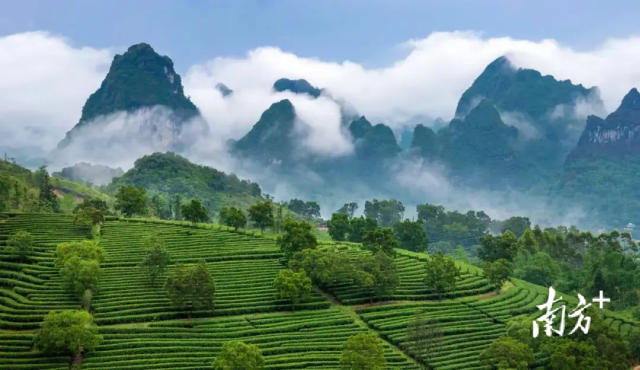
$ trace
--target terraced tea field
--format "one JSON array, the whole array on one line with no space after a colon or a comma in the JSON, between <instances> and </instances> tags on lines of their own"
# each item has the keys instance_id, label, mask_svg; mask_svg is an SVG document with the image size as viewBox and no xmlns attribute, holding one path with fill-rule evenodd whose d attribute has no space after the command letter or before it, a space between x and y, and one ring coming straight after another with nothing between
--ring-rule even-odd
<instances>
[{"instance_id":1,"label":"terraced tea field","mask_svg":"<svg viewBox=\"0 0 640 370\"><path fill-rule=\"evenodd\" d=\"M265 355L266 369L335 369L344 343L350 335L375 330L385 341L385 353L390 369L415 370L420 368L408 354L407 327L418 309L423 311L425 318L437 320L443 329L443 341L430 359L436 369L484 369L477 356L505 331L505 323L512 317L524 314L532 318L539 314L536 307L546 300L546 289L522 282L505 293L486 299L491 288L477 268L461 264L463 273L455 290L446 294L446 300L440 301L422 282L425 256L400 250L396 259L401 283L392 296L383 298L386 302L369 304L367 295L353 286L335 286L330 293L313 292L311 301L298 305L293 313L288 303L274 298L273 279L283 267L278 260L282 255L272 239L249 236L208 227L202 228L127 220L105 222L99 242L106 252L98 292L92 300L93 316L105 341L96 350L85 356L82 369L131 369L136 370L169 369L184 370L209 369L223 342L236 339L257 345ZM79 309L81 304L62 287L58 271L53 268L53 252L57 243L90 238L89 232L73 228L71 216L59 215L12 215L0 222L0 242L21 229L31 232L37 238L36 254L30 263L21 263L0 252L0 369L68 369L69 357L44 356L32 350L33 337L43 318L50 310ZM192 320L186 319L186 314L171 307L160 284L150 287L138 266L144 252L143 237L155 232L165 240L173 262L192 264L204 259L216 282L215 306L213 311L194 312ZM624 332L630 330L633 324L613 315L607 319L611 326ZM360 248L340 247L351 253L363 253Z\"/></svg>"}]
</instances>

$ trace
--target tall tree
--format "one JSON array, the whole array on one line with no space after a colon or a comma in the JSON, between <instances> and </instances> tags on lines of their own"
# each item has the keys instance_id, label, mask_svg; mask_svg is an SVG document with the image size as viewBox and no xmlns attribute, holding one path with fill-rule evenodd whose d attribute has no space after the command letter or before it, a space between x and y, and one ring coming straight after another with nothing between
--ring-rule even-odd
<instances>
[{"instance_id":1,"label":"tall tree","mask_svg":"<svg viewBox=\"0 0 640 370\"><path fill-rule=\"evenodd\" d=\"M525 217L514 216L504 221L501 231L503 233L508 230L514 234L516 238L520 238L524 234L526 229L531 229L531 223L529 219Z\"/></svg>"},{"instance_id":2,"label":"tall tree","mask_svg":"<svg viewBox=\"0 0 640 370\"><path fill-rule=\"evenodd\" d=\"M356 202L352 202L350 203L345 203L340 209L335 212L338 213L342 213L347 215L349 219L353 218L355 213L358 208L358 204Z\"/></svg>"},{"instance_id":3,"label":"tall tree","mask_svg":"<svg viewBox=\"0 0 640 370\"><path fill-rule=\"evenodd\" d=\"M64 311L50 311L45 317L42 325L42 329L37 333L34 340L36 348L47 354L65 354L72 355L77 353L81 347L85 351L92 351L99 345L103 338L98 333L97 327L93 322L93 318L89 312L80 310L66 310Z\"/></svg>"},{"instance_id":4,"label":"tall tree","mask_svg":"<svg viewBox=\"0 0 640 370\"><path fill-rule=\"evenodd\" d=\"M39 180L39 205L42 210L50 212L59 212L60 210L59 199L55 192L48 172L46 166L42 166L36 171L36 175Z\"/></svg>"},{"instance_id":5,"label":"tall tree","mask_svg":"<svg viewBox=\"0 0 640 370\"><path fill-rule=\"evenodd\" d=\"M405 221L397 222L392 226L395 233L395 236L399 244L399 248L417 252L426 252L428 245L428 240L423 221L422 220L412 221L408 219L403 220Z\"/></svg>"},{"instance_id":6,"label":"tall tree","mask_svg":"<svg viewBox=\"0 0 640 370\"><path fill-rule=\"evenodd\" d=\"M121 211L125 216L130 217L134 215L146 215L149 200L146 194L146 189L142 187L137 187L129 185L130 186L121 186L115 195L116 201L114 205L114 208Z\"/></svg>"},{"instance_id":7,"label":"tall tree","mask_svg":"<svg viewBox=\"0 0 640 370\"><path fill-rule=\"evenodd\" d=\"M199 222L205 222L209 220L209 215L208 211L204 205L200 201L196 199L192 199L190 202L181 206L181 213L184 219L190 222L195 225Z\"/></svg>"},{"instance_id":8,"label":"tall tree","mask_svg":"<svg viewBox=\"0 0 640 370\"><path fill-rule=\"evenodd\" d=\"M173 207L172 207L175 213L174 216L174 220L182 220L183 217L181 213L182 211L182 196L179 194L175 194L173 197Z\"/></svg>"},{"instance_id":9,"label":"tall tree","mask_svg":"<svg viewBox=\"0 0 640 370\"><path fill-rule=\"evenodd\" d=\"M384 354L384 348L375 334L371 333L367 334L361 333L350 337L346 342L342 353L339 360L342 368L353 370L384 370L387 364Z\"/></svg>"},{"instance_id":10,"label":"tall tree","mask_svg":"<svg viewBox=\"0 0 640 370\"><path fill-rule=\"evenodd\" d=\"M63 243L58 245L54 253L54 265L60 269L60 274L70 290L81 300L87 290L91 291L92 294L98 292L98 281L100 274L100 263L104 260L105 256L103 249L99 247L94 241L84 240L80 242Z\"/></svg>"},{"instance_id":11,"label":"tall tree","mask_svg":"<svg viewBox=\"0 0 640 370\"><path fill-rule=\"evenodd\" d=\"M352 218L350 221L352 229L352 232L348 236L348 241L356 243L362 243L365 234L370 231L375 230L378 226L377 221L370 217L365 217L361 216L361 217Z\"/></svg>"},{"instance_id":12,"label":"tall tree","mask_svg":"<svg viewBox=\"0 0 640 370\"><path fill-rule=\"evenodd\" d=\"M488 234L480 239L481 244L477 254L479 258L486 262L492 262L497 260L503 258L509 261L513 261L518 253L518 245L517 240L513 232L506 230L501 236L495 236Z\"/></svg>"},{"instance_id":13,"label":"tall tree","mask_svg":"<svg viewBox=\"0 0 640 370\"><path fill-rule=\"evenodd\" d=\"M172 305L178 308L187 310L190 318L193 310L212 309L214 305L215 285L213 276L207 271L205 261L200 261L193 269L188 269L182 264L176 264L174 271L169 276L165 284L165 290Z\"/></svg>"},{"instance_id":14,"label":"tall tree","mask_svg":"<svg viewBox=\"0 0 640 370\"><path fill-rule=\"evenodd\" d=\"M165 242L157 234L153 234L146 237L143 242L145 247L145 255L140 265L141 268L150 281L151 285L155 284L157 278L165 271L167 266L171 261L170 256L166 249Z\"/></svg>"},{"instance_id":15,"label":"tall tree","mask_svg":"<svg viewBox=\"0 0 640 370\"><path fill-rule=\"evenodd\" d=\"M317 239L312 231L312 227L308 222L304 221L298 222L290 218L285 221L283 229L284 231L283 235L279 236L276 243L284 254L285 261L287 261L297 252L307 249L315 249L317 245Z\"/></svg>"},{"instance_id":16,"label":"tall tree","mask_svg":"<svg viewBox=\"0 0 640 370\"><path fill-rule=\"evenodd\" d=\"M365 201L364 215L373 218L383 227L390 227L396 222L398 222L402 220L404 214L405 208L403 204L395 199L378 201L376 198L371 201Z\"/></svg>"},{"instance_id":17,"label":"tall tree","mask_svg":"<svg viewBox=\"0 0 640 370\"><path fill-rule=\"evenodd\" d=\"M224 207L220 210L219 217L221 223L226 226L233 227L237 230L246 226L247 222L246 216L242 209L234 207Z\"/></svg>"},{"instance_id":18,"label":"tall tree","mask_svg":"<svg viewBox=\"0 0 640 370\"><path fill-rule=\"evenodd\" d=\"M492 262L485 265L484 273L491 285L493 285L495 290L499 293L504 283L508 280L512 273L512 268L511 263L507 260L502 258Z\"/></svg>"},{"instance_id":19,"label":"tall tree","mask_svg":"<svg viewBox=\"0 0 640 370\"><path fill-rule=\"evenodd\" d=\"M258 203L254 204L249 207L248 212L250 220L262 231L268 227L272 227L274 224L273 205L271 201L265 201Z\"/></svg>"},{"instance_id":20,"label":"tall tree","mask_svg":"<svg viewBox=\"0 0 640 370\"><path fill-rule=\"evenodd\" d=\"M276 298L287 300L291 303L292 310L295 310L295 306L301 302L304 302L308 300L310 296L311 286L311 279L307 276L305 271L295 272L289 269L280 270L273 282L274 287L276 291Z\"/></svg>"},{"instance_id":21,"label":"tall tree","mask_svg":"<svg viewBox=\"0 0 640 370\"><path fill-rule=\"evenodd\" d=\"M355 284L359 286L369 293L370 302L372 302L374 297L383 298L392 295L400 281L397 271L397 267L393 258L389 256L382 251L378 251L375 255L369 254L362 254L354 261L354 265L352 269L352 273Z\"/></svg>"},{"instance_id":22,"label":"tall tree","mask_svg":"<svg viewBox=\"0 0 640 370\"><path fill-rule=\"evenodd\" d=\"M353 229L349 220L349 216L344 213L334 213L329 221L327 225L329 234L334 241L346 241L347 235L351 233Z\"/></svg>"},{"instance_id":23,"label":"tall tree","mask_svg":"<svg viewBox=\"0 0 640 370\"><path fill-rule=\"evenodd\" d=\"M437 251L437 253L429 255L429 259L425 264L426 274L424 280L426 285L437 293L440 300L445 292L455 289L457 279L460 275L460 268L456 266L452 256L445 256L441 251Z\"/></svg>"},{"instance_id":24,"label":"tall tree","mask_svg":"<svg viewBox=\"0 0 640 370\"><path fill-rule=\"evenodd\" d=\"M364 236L362 241L364 248L375 254L379 251L381 251L388 255L393 257L396 253L395 250L399 245L391 228L381 228L379 227L375 229L367 232Z\"/></svg>"},{"instance_id":25,"label":"tall tree","mask_svg":"<svg viewBox=\"0 0 640 370\"><path fill-rule=\"evenodd\" d=\"M214 370L260 370L264 368L265 361L259 348L253 344L247 344L241 341L228 341L223 343L221 352L215 359L213 363Z\"/></svg>"}]
</instances>

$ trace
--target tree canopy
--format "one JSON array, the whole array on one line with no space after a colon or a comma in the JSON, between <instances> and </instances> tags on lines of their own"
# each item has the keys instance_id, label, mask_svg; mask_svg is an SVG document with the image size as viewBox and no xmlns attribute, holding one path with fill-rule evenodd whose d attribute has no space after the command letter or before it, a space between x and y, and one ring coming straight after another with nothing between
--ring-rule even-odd
<instances>
[{"instance_id":1,"label":"tree canopy","mask_svg":"<svg viewBox=\"0 0 640 370\"><path fill-rule=\"evenodd\" d=\"M259 348L253 344L247 344L241 341L228 341L223 343L222 350L213 363L214 370L259 370L264 368L265 361Z\"/></svg>"},{"instance_id":2,"label":"tree canopy","mask_svg":"<svg viewBox=\"0 0 640 370\"><path fill-rule=\"evenodd\" d=\"M340 357L340 364L343 369L356 370L385 370L387 362L384 356L384 348L375 334L368 334L360 333L349 338L344 345L344 348Z\"/></svg>"},{"instance_id":3,"label":"tree canopy","mask_svg":"<svg viewBox=\"0 0 640 370\"><path fill-rule=\"evenodd\" d=\"M44 353L53 354L66 354L71 355L77 353L81 346L84 351L92 351L99 345L102 340L102 336L98 334L97 326L93 322L93 318L89 312L80 310L67 310L63 311L52 311L47 314L44 319L41 330L35 335L35 346Z\"/></svg>"}]
</instances>

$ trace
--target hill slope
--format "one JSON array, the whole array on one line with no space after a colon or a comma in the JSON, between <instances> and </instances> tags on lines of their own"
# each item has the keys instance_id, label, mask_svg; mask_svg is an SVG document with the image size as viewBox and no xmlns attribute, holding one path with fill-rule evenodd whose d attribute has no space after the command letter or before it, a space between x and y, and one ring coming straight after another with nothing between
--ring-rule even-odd
<instances>
[{"instance_id":1,"label":"hill slope","mask_svg":"<svg viewBox=\"0 0 640 370\"><path fill-rule=\"evenodd\" d=\"M120 177L114 179L107 187L107 191L114 192L121 186L126 185L142 186L153 194L160 194L166 196L180 195L187 199L194 198L201 200L211 213L215 214L224 206L235 206L246 208L257 201L261 200L261 190L258 184L245 180L241 180L233 174L227 174L212 168L195 164L183 157L168 151L167 153L156 153L142 157L135 162L134 167Z\"/></svg>"}]
</instances>

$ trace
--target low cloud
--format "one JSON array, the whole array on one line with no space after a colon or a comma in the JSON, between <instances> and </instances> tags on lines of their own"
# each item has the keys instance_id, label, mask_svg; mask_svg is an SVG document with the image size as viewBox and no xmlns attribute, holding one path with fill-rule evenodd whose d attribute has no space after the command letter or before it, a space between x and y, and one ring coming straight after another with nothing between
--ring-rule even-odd
<instances>
[{"instance_id":1,"label":"low cloud","mask_svg":"<svg viewBox=\"0 0 640 370\"><path fill-rule=\"evenodd\" d=\"M209 129L209 135L201 134L201 122L190 124L181 135L193 135L195 142L186 152L190 159L227 171L239 168L237 163L226 154L225 142L229 139L238 139L248 132L270 105L285 98L291 99L298 113L298 125L303 134L299 144L311 153L330 156L348 155L352 149L345 137L338 114L340 107L335 101L343 101L372 122L390 124L395 132L414 117L443 117L446 121L452 118L460 96L491 61L506 54L516 67L531 68L590 87L598 86L608 111L615 109L629 89L640 84L640 37L613 39L587 50L575 50L551 40L532 41L507 38L487 38L476 32L436 32L424 39L408 41L402 45L409 51L406 57L386 67L370 69L351 61L336 62L301 57L272 46L257 48L238 58L219 57L198 65L177 67L182 73L186 92L200 109ZM75 46L67 39L44 32L33 32L0 37L0 147L36 146L43 150L50 151L78 121L85 101L99 86L107 72L115 50ZM102 118L102 124L83 133L85 140L75 144L66 154L54 152L50 160L67 165L83 161L127 169L142 155L164 148L162 140L131 147L132 138L122 137L121 132L133 133L152 118L161 122L157 112L146 111L128 115L121 113ZM401 185L421 196L442 199L441 203L453 207L483 209L501 218L507 210L531 214L547 203L518 194L510 196L478 192L461 193L454 189L436 169L398 175ZM273 82L282 77L306 79L315 86L326 88L335 100L324 97L314 99L289 93L274 93L271 89ZM101 151L86 143L103 141L109 131L122 140ZM572 114L582 118L594 110L587 99L574 105ZM224 98L215 85L224 82L234 93ZM282 194L293 190L285 185L275 184L272 189ZM351 197L370 198L379 194L352 192ZM255 172L255 179L268 178L269 174ZM556 214L557 208L550 207L549 212ZM519 128L522 122L510 123Z\"/></svg>"}]
</instances>

